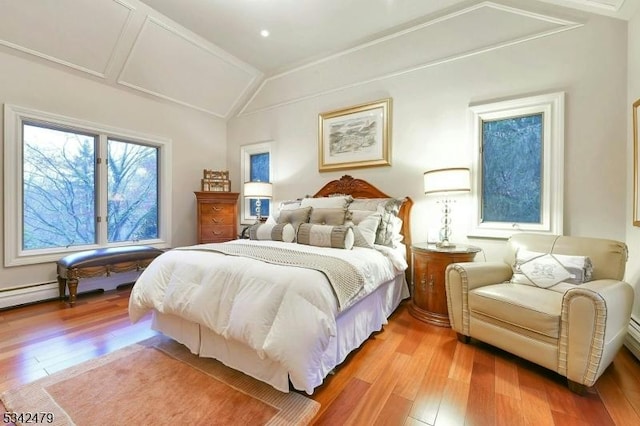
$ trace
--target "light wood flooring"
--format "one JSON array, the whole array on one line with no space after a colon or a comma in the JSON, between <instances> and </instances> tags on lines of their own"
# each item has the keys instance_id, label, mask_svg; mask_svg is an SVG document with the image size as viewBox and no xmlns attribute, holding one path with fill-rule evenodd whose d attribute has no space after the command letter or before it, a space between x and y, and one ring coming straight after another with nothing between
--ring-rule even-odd
<instances>
[{"instance_id":1,"label":"light wood flooring","mask_svg":"<svg viewBox=\"0 0 640 426\"><path fill-rule=\"evenodd\" d=\"M624 347L613 363L586 396L580 397L570 392L560 376L509 354L474 340L467 345L458 342L451 330L422 323L408 314L407 305L403 302L383 331L374 335L310 396L322 405L314 423L318 425L526 425L617 425L621 426L640 425L640 362ZM134 325L129 322L127 311L129 289L96 295L80 296L75 308L66 308L62 302L54 301L0 311L0 392L153 336L149 317Z\"/></svg>"}]
</instances>

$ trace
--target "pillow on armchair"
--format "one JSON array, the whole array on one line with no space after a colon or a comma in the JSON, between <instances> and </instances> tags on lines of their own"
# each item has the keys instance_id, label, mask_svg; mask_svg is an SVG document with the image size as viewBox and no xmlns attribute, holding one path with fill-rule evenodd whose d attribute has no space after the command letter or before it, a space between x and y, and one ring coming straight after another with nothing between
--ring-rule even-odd
<instances>
[{"instance_id":1,"label":"pillow on armchair","mask_svg":"<svg viewBox=\"0 0 640 426\"><path fill-rule=\"evenodd\" d=\"M520 284L533 285L542 288L550 288L562 282L577 285L590 281L592 274L592 263L589 257L585 256L575 256L550 253L543 253L519 249L516 253L511 282Z\"/></svg>"}]
</instances>

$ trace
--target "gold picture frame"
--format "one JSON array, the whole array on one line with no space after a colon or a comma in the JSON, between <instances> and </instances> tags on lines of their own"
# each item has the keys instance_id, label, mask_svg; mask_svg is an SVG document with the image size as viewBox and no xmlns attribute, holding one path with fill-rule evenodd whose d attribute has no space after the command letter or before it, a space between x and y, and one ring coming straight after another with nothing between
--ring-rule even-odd
<instances>
[{"instance_id":1,"label":"gold picture frame","mask_svg":"<svg viewBox=\"0 0 640 426\"><path fill-rule=\"evenodd\" d=\"M638 169L640 166L640 146L639 148L640 140L640 115L639 111L640 107L640 98L633 104L632 110L633 124L634 154L634 167L633 171L634 187L633 223L634 226L640 226L640 184L639 180L640 178Z\"/></svg>"},{"instance_id":2,"label":"gold picture frame","mask_svg":"<svg viewBox=\"0 0 640 426\"><path fill-rule=\"evenodd\" d=\"M318 163L320 172L338 170L391 165L391 113L392 101L390 97L373 102L357 105L349 108L331 111L319 114L318 137Z\"/></svg>"}]
</instances>

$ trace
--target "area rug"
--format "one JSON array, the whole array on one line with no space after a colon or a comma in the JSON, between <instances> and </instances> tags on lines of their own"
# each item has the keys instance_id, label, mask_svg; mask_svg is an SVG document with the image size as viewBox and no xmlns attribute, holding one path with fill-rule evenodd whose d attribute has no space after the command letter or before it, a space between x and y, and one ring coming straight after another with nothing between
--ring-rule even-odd
<instances>
[{"instance_id":1,"label":"area rug","mask_svg":"<svg viewBox=\"0 0 640 426\"><path fill-rule=\"evenodd\" d=\"M309 423L320 407L318 403L295 392L283 393L265 384L225 366L217 361L192 355L184 346L164 337L157 336L146 341L119 350L112 353L56 373L2 394L1 398L8 412L21 413L53 413L54 425L108 425L117 424L140 425L304 425Z\"/></svg>"}]
</instances>

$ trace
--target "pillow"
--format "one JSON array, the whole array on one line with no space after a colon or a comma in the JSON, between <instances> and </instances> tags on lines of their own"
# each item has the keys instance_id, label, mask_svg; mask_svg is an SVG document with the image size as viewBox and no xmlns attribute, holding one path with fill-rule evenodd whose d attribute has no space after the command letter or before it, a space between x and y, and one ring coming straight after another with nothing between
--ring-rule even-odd
<instances>
[{"instance_id":1,"label":"pillow","mask_svg":"<svg viewBox=\"0 0 640 426\"><path fill-rule=\"evenodd\" d=\"M519 249L516 253L516 258L513 267L514 273L511 282L520 284L533 285L543 288L550 288L562 282L577 285L590 281L592 274L592 264L590 258L586 256L575 256L550 253L543 253L524 250Z\"/></svg>"},{"instance_id":2,"label":"pillow","mask_svg":"<svg viewBox=\"0 0 640 426\"><path fill-rule=\"evenodd\" d=\"M313 223L320 224L336 226L337 225L342 225L345 223L345 219L347 210L346 208L312 208L309 223Z\"/></svg>"},{"instance_id":3,"label":"pillow","mask_svg":"<svg viewBox=\"0 0 640 426\"><path fill-rule=\"evenodd\" d=\"M400 238L394 235L394 225L391 218L398 215L399 211L404 199L388 198L373 198L371 199L354 199L349 206L349 210L363 210L376 211L381 214L381 220L377 231L375 243L391 247L394 247L394 239Z\"/></svg>"},{"instance_id":4,"label":"pillow","mask_svg":"<svg viewBox=\"0 0 640 426\"><path fill-rule=\"evenodd\" d=\"M297 232L298 228L300 224L308 222L310 215L311 211L311 207L306 207L302 208L288 210L281 210L279 215L277 219L277 224L289 223L293 225L295 231Z\"/></svg>"},{"instance_id":5,"label":"pillow","mask_svg":"<svg viewBox=\"0 0 640 426\"><path fill-rule=\"evenodd\" d=\"M303 198L301 201L301 207L307 207L309 206L314 208L346 208L353 199L351 196L335 196L333 197L322 197L312 198L314 197Z\"/></svg>"},{"instance_id":6,"label":"pillow","mask_svg":"<svg viewBox=\"0 0 640 426\"><path fill-rule=\"evenodd\" d=\"M274 224L261 223L250 226L249 233L250 239L255 240L271 240L276 241L293 242L295 239L296 233L292 224L290 223Z\"/></svg>"},{"instance_id":7,"label":"pillow","mask_svg":"<svg viewBox=\"0 0 640 426\"><path fill-rule=\"evenodd\" d=\"M277 211L272 215L274 216L269 216L268 222L277 223L277 219L278 219L281 211L286 210L292 210L300 208L301 198L296 200L286 200L279 203Z\"/></svg>"},{"instance_id":8,"label":"pillow","mask_svg":"<svg viewBox=\"0 0 640 426\"><path fill-rule=\"evenodd\" d=\"M376 212L372 213L371 211L352 211L352 216L351 220L346 222L345 224L353 229L354 237L354 247L360 247L373 248L377 231L381 218L381 214ZM363 212L367 215L362 215Z\"/></svg>"},{"instance_id":9,"label":"pillow","mask_svg":"<svg viewBox=\"0 0 640 426\"><path fill-rule=\"evenodd\" d=\"M354 244L354 234L352 228L345 226L337 226L302 223L298 229L297 242L301 244L324 247L340 248L350 250Z\"/></svg>"}]
</instances>

